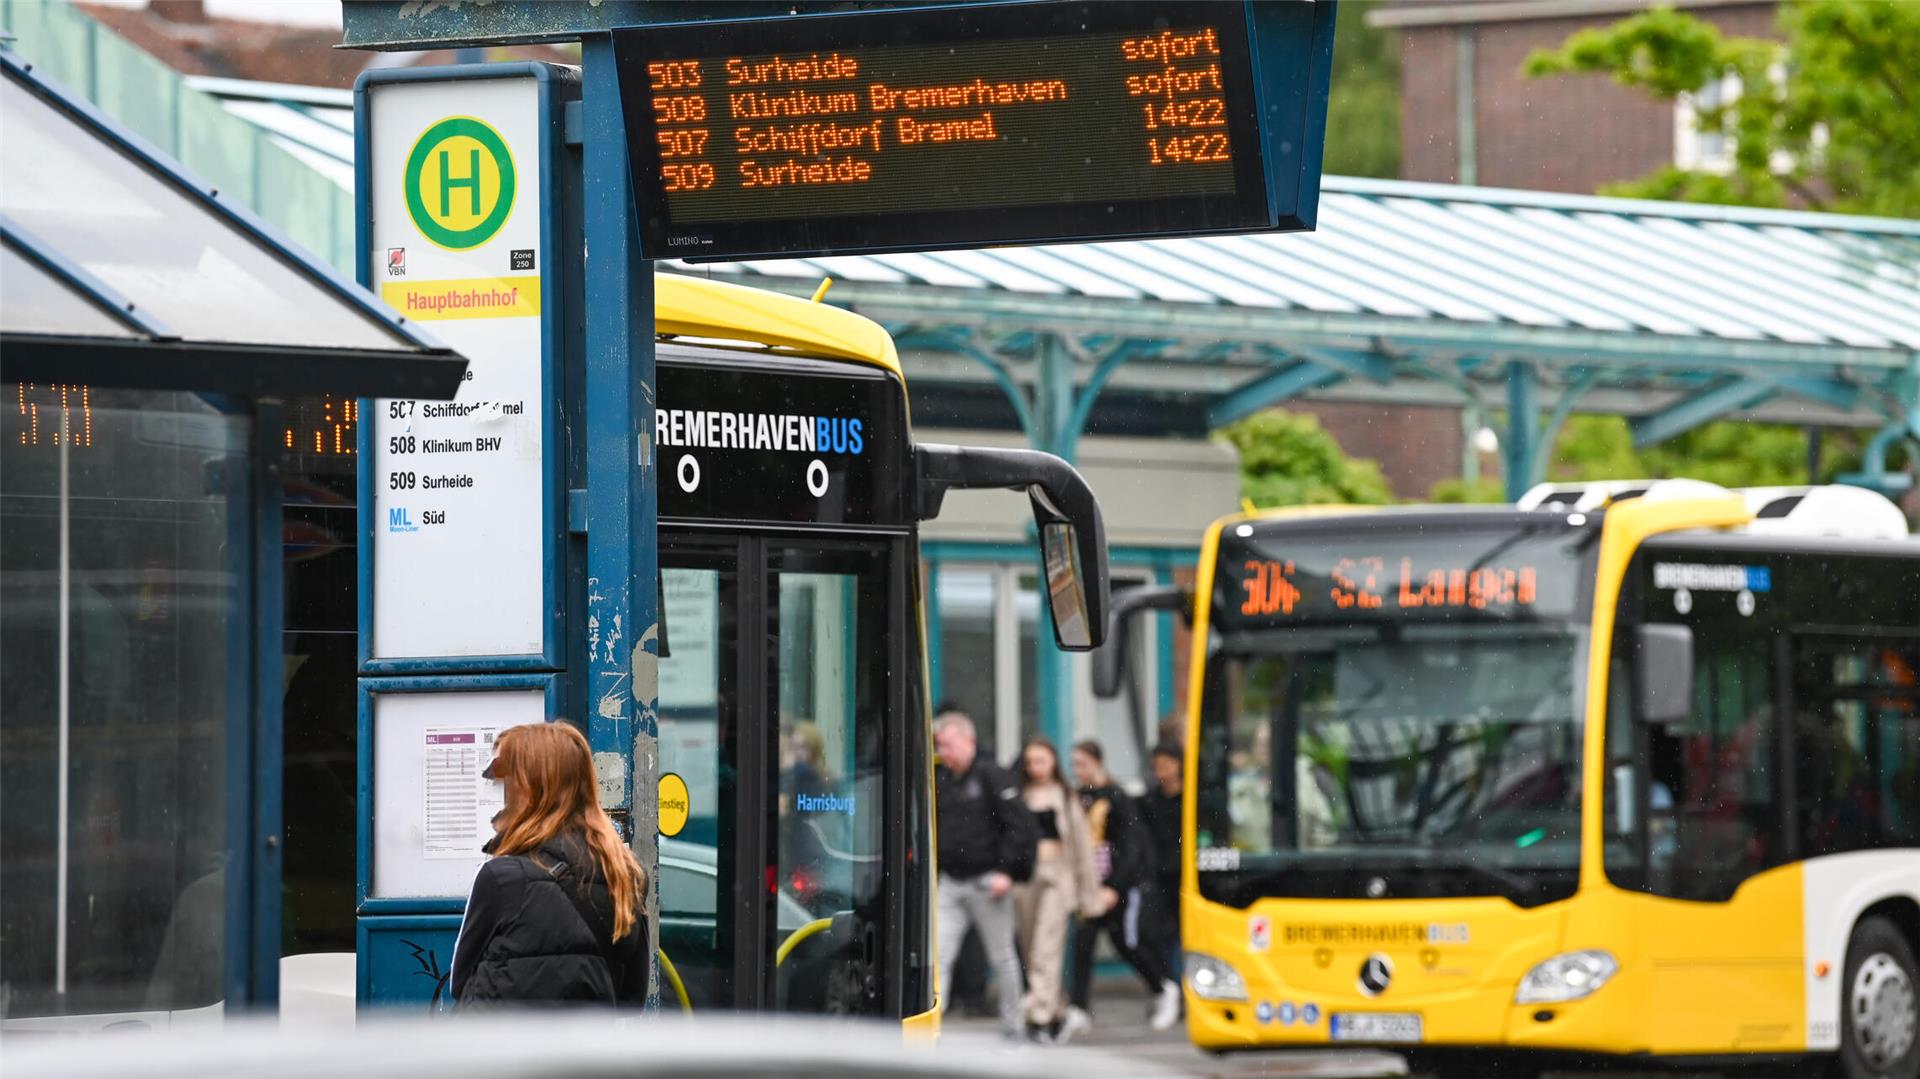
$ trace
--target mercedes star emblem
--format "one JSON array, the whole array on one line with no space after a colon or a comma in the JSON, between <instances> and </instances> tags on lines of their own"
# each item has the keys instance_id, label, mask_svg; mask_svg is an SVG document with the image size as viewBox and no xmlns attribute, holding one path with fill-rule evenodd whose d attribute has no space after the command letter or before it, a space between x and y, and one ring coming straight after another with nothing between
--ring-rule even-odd
<instances>
[{"instance_id":1,"label":"mercedes star emblem","mask_svg":"<svg viewBox=\"0 0 1920 1079\"><path fill-rule=\"evenodd\" d=\"M1364 961L1360 971L1358 985L1361 992L1368 997L1378 996L1388 988L1391 982L1393 970L1391 961L1384 955L1377 953L1371 955Z\"/></svg>"},{"instance_id":2,"label":"mercedes star emblem","mask_svg":"<svg viewBox=\"0 0 1920 1079\"><path fill-rule=\"evenodd\" d=\"M1366 883L1366 893L1369 898L1380 898L1386 895L1387 889L1387 882L1382 877L1373 877Z\"/></svg>"}]
</instances>

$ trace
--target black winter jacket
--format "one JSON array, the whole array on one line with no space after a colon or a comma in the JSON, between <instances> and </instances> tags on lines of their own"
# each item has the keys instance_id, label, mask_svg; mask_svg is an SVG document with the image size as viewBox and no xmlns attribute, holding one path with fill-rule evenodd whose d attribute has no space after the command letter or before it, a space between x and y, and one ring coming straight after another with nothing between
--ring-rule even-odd
<instances>
[{"instance_id":1,"label":"black winter jacket","mask_svg":"<svg viewBox=\"0 0 1920 1079\"><path fill-rule=\"evenodd\" d=\"M1167 795L1155 785L1151 787L1137 805L1153 842L1154 862L1151 873L1151 882L1169 893L1177 892L1181 866L1182 795Z\"/></svg>"},{"instance_id":2,"label":"black winter jacket","mask_svg":"<svg viewBox=\"0 0 1920 1079\"><path fill-rule=\"evenodd\" d=\"M1149 882L1155 861L1151 836L1133 800L1119 786L1110 784L1081 788L1079 794L1094 842L1096 867L1103 883L1121 893Z\"/></svg>"},{"instance_id":3,"label":"black winter jacket","mask_svg":"<svg viewBox=\"0 0 1920 1079\"><path fill-rule=\"evenodd\" d=\"M649 949L644 919L621 941L612 942L613 908L609 887L581 835L562 834L533 855L494 857L479 870L467 904L452 963L451 992L460 1006L614 1005L637 1008L644 1004L649 967Z\"/></svg>"},{"instance_id":4,"label":"black winter jacket","mask_svg":"<svg viewBox=\"0 0 1920 1079\"><path fill-rule=\"evenodd\" d=\"M943 763L936 766L936 827L939 872L957 879L971 879L998 870L1021 882L1031 877L1039 834L1038 825L1021 796L1019 781L1011 774L985 758L977 758L965 774L955 776Z\"/></svg>"}]
</instances>

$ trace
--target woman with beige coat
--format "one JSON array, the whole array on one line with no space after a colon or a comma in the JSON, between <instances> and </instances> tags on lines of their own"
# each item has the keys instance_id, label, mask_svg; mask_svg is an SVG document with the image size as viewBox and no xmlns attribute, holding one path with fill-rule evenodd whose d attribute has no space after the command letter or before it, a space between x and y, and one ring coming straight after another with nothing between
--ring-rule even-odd
<instances>
[{"instance_id":1,"label":"woman with beige coat","mask_svg":"<svg viewBox=\"0 0 1920 1079\"><path fill-rule=\"evenodd\" d=\"M1029 1039L1050 1042L1057 1035L1066 1005L1061 976L1070 922L1075 913L1094 918L1104 913L1106 904L1095 868L1092 836L1077 794L1063 775L1057 751L1047 739L1035 738L1023 748L1021 773L1023 800L1038 822L1040 836L1032 878L1015 889L1016 920L1028 988L1023 1005Z\"/></svg>"}]
</instances>

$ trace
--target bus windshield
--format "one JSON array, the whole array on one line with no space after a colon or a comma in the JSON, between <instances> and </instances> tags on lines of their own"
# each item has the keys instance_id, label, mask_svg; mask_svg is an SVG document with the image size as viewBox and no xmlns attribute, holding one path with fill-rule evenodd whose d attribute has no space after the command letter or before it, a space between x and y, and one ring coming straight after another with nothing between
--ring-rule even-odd
<instances>
[{"instance_id":1,"label":"bus windshield","mask_svg":"<svg viewBox=\"0 0 1920 1079\"><path fill-rule=\"evenodd\" d=\"M1272 561L1303 591L1292 618L1246 617L1251 595L1244 579L1223 581L1215 600L1242 604L1217 620L1202 699L1195 846L1202 895L1238 907L1262 897L1374 898L1501 896L1528 907L1568 896L1577 881L1582 727L1577 706L1585 638L1574 616L1581 542L1564 530L1442 537L1429 532L1367 545L1391 581L1373 586L1382 602L1312 611L1305 593L1339 589L1349 557L1331 544L1267 539L1239 563L1247 577ZM1468 575L1496 569L1488 594L1508 601L1437 612L1394 612L1401 569L1410 581L1448 578L1455 563Z\"/></svg>"}]
</instances>

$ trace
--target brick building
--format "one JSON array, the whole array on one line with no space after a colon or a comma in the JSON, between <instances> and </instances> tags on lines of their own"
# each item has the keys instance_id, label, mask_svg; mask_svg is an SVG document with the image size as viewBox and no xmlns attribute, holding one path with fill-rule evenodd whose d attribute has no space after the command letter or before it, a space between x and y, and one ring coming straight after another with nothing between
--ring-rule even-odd
<instances>
[{"instance_id":1,"label":"brick building","mask_svg":"<svg viewBox=\"0 0 1920 1079\"><path fill-rule=\"evenodd\" d=\"M1402 179L1591 194L1604 184L1642 177L1669 163L1712 169L1725 152L1716 139L1698 137L1692 130L1690 106L1663 102L1597 74L1528 79L1521 70L1533 50L1557 47L1579 29L1605 26L1655 5L1648 0L1406 0L1378 6L1369 17L1370 25L1399 31L1402 62ZM1752 0L1664 0L1667 4L1708 20L1729 36L1774 37L1777 4Z\"/></svg>"}]
</instances>

